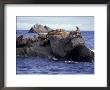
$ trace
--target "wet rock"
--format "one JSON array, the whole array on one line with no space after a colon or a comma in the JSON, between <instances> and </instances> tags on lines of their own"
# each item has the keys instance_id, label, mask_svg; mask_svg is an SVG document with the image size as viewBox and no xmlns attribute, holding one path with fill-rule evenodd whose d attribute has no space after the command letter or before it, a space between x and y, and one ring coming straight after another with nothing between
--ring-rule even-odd
<instances>
[{"instance_id":1,"label":"wet rock","mask_svg":"<svg viewBox=\"0 0 110 90\"><path fill-rule=\"evenodd\" d=\"M89 49L84 45L76 47L71 51L69 52L68 53L66 57L69 59L74 58L74 61L87 62L89 61L90 63L94 58L94 52Z\"/></svg>"}]
</instances>

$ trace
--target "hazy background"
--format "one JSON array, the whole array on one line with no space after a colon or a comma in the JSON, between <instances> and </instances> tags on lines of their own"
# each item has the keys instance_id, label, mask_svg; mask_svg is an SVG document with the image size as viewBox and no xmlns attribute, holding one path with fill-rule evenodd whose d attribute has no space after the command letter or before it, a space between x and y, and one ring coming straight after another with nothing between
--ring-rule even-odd
<instances>
[{"instance_id":1,"label":"hazy background","mask_svg":"<svg viewBox=\"0 0 110 90\"><path fill-rule=\"evenodd\" d=\"M79 27L81 31L93 31L94 29L94 16L17 16L16 18L17 26L17 30L29 30L33 25L38 24L46 25L51 28L53 29L62 28L66 30L71 30L75 29L75 26L78 26Z\"/></svg>"}]
</instances>

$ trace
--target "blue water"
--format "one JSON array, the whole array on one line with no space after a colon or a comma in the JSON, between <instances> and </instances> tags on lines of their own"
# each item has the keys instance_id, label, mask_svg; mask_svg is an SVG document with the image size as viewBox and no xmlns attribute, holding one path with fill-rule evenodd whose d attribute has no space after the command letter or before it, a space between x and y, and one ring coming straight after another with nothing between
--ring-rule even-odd
<instances>
[{"instance_id":1,"label":"blue water","mask_svg":"<svg viewBox=\"0 0 110 90\"><path fill-rule=\"evenodd\" d=\"M59 74L57 75L62 74L74 74L72 75L77 74L94 74L94 63L84 62L75 63L71 63L63 61L56 62L56 61L45 59L47 58L31 57L16 57L16 74ZM82 31L81 33L85 40L86 46L91 49L93 50L94 48L94 31ZM22 35L26 36L24 37L29 37L35 35L35 34L30 33L26 33L29 31L25 30L20 30L18 31L17 29L17 36Z\"/></svg>"}]
</instances>

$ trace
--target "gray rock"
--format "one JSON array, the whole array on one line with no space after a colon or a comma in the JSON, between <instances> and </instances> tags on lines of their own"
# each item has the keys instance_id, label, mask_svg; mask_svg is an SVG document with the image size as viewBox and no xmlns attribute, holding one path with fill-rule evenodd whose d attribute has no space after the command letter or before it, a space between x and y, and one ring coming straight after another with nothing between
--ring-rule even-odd
<instances>
[{"instance_id":1,"label":"gray rock","mask_svg":"<svg viewBox=\"0 0 110 90\"><path fill-rule=\"evenodd\" d=\"M77 28L78 30L70 32L71 33L64 31L66 30L60 29L50 31L46 34L39 34L39 36L37 39L36 37L32 38L27 38L29 39L23 38L23 36L18 37L17 40L17 46L21 46L19 47L17 47L17 55L22 55L35 56L51 58L54 57L54 58L58 58L58 62L59 58L63 58L69 60L79 62L79 61L81 62L88 61L90 62L94 60L94 52L90 50L90 49L85 46L85 41L83 37L82 37L80 32L79 29L80 28ZM38 30L45 28L42 25L37 25L33 27L36 28L36 31L39 27L40 29ZM47 27L45 26L46 29Z\"/></svg>"},{"instance_id":2,"label":"gray rock","mask_svg":"<svg viewBox=\"0 0 110 90\"><path fill-rule=\"evenodd\" d=\"M28 33L49 33L47 32L52 30L52 29L46 26L40 25L41 24L36 24L32 27L31 28Z\"/></svg>"},{"instance_id":3,"label":"gray rock","mask_svg":"<svg viewBox=\"0 0 110 90\"><path fill-rule=\"evenodd\" d=\"M47 26L44 26L44 27L48 32L53 30Z\"/></svg>"}]
</instances>

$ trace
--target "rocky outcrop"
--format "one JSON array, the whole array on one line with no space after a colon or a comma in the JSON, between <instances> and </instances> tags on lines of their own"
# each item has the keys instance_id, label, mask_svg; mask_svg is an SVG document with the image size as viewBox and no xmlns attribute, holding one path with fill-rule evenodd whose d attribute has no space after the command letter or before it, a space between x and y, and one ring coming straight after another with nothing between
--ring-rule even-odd
<instances>
[{"instance_id":1,"label":"rocky outcrop","mask_svg":"<svg viewBox=\"0 0 110 90\"><path fill-rule=\"evenodd\" d=\"M23 35L20 35L20 36L16 38L16 48L23 47L28 46L26 47L31 47L33 43L37 41L38 40L34 35L33 38L24 38Z\"/></svg>"},{"instance_id":2,"label":"rocky outcrop","mask_svg":"<svg viewBox=\"0 0 110 90\"><path fill-rule=\"evenodd\" d=\"M44 26L44 27L48 32L52 30L52 29L47 26Z\"/></svg>"},{"instance_id":3,"label":"rocky outcrop","mask_svg":"<svg viewBox=\"0 0 110 90\"><path fill-rule=\"evenodd\" d=\"M40 25L41 24L36 24L32 27L31 28L29 31L29 33L47 33L52 30L52 29L46 26Z\"/></svg>"},{"instance_id":4,"label":"rocky outcrop","mask_svg":"<svg viewBox=\"0 0 110 90\"><path fill-rule=\"evenodd\" d=\"M85 61L92 62L94 59L94 52L89 49L84 45L80 45L82 46L75 47L74 49L67 53L66 58L72 60L70 59L74 59L74 61L78 61L87 62Z\"/></svg>"},{"instance_id":5,"label":"rocky outcrop","mask_svg":"<svg viewBox=\"0 0 110 90\"><path fill-rule=\"evenodd\" d=\"M47 35L50 42L50 43L53 53L57 55L57 56L64 57L66 56L68 52L75 48L75 47L80 46L85 44L84 40L81 35L82 34L78 34L78 36L76 31L68 33L69 32L66 32L62 29L58 29L56 30L50 31Z\"/></svg>"},{"instance_id":6,"label":"rocky outcrop","mask_svg":"<svg viewBox=\"0 0 110 90\"><path fill-rule=\"evenodd\" d=\"M76 27L77 29L75 31L67 32L63 29L59 29L53 30L48 31L48 33L39 33L39 36L38 37L28 38L23 38L23 36L21 36L17 37L17 55L22 55L35 56L46 57L50 58L55 57L61 59L61 58L69 60L78 61L87 61L91 62L94 58L94 52L89 49L85 46L85 42L78 27Z\"/></svg>"}]
</instances>

